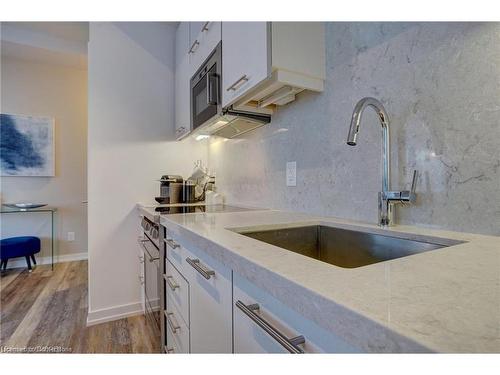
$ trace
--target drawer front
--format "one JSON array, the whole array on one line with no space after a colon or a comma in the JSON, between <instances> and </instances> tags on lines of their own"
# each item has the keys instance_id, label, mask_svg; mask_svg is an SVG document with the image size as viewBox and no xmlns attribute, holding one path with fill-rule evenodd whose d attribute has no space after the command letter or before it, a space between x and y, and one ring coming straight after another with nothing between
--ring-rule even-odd
<instances>
[{"instance_id":1,"label":"drawer front","mask_svg":"<svg viewBox=\"0 0 500 375\"><path fill-rule=\"evenodd\" d=\"M292 352L291 347L280 341L279 333L288 340L302 335L306 341L302 344L296 345L305 353L348 353L359 352L359 350L332 333L328 332L303 316L299 314L263 290L259 288L246 279L235 273L233 277L234 350L235 353L285 353ZM262 327L262 319L267 324L267 330ZM251 307L256 304L259 306L258 310ZM252 311L256 315L248 314L248 310ZM251 308L245 310L245 306Z\"/></svg>"},{"instance_id":2,"label":"drawer front","mask_svg":"<svg viewBox=\"0 0 500 375\"><path fill-rule=\"evenodd\" d=\"M184 250L182 246L176 241L168 236L168 229L167 231L167 237L165 240L166 256L168 260L173 266L183 274L184 274L183 268L184 266L185 260Z\"/></svg>"},{"instance_id":3,"label":"drawer front","mask_svg":"<svg viewBox=\"0 0 500 375\"><path fill-rule=\"evenodd\" d=\"M167 308L174 304L180 313L181 317L188 327L189 325L189 284L176 268L171 264L169 260L166 260L166 272L164 276L166 282Z\"/></svg>"},{"instance_id":4,"label":"drawer front","mask_svg":"<svg viewBox=\"0 0 500 375\"><path fill-rule=\"evenodd\" d=\"M168 354L175 354L179 353L179 348L173 335L172 331L166 322L165 327L166 325L166 338L167 342L165 346L165 352Z\"/></svg>"},{"instance_id":5,"label":"drawer front","mask_svg":"<svg viewBox=\"0 0 500 375\"><path fill-rule=\"evenodd\" d=\"M180 316L180 314L174 305L168 307L164 314L166 330L167 332L167 347L171 348L173 346L175 353L190 353L189 334L189 329L184 322Z\"/></svg>"},{"instance_id":6,"label":"drawer front","mask_svg":"<svg viewBox=\"0 0 500 375\"><path fill-rule=\"evenodd\" d=\"M259 304L259 310L254 310L255 314L262 318L272 327L284 335L289 338L297 336L294 332L291 332L290 328L285 325L275 316L269 312L266 303L261 299L251 296L241 289L235 286L233 290L234 295L233 298L234 338L234 353L288 353L289 351L267 332L255 322L238 307L237 302L242 302L247 306L254 304ZM303 345L298 346L303 349Z\"/></svg>"}]
</instances>

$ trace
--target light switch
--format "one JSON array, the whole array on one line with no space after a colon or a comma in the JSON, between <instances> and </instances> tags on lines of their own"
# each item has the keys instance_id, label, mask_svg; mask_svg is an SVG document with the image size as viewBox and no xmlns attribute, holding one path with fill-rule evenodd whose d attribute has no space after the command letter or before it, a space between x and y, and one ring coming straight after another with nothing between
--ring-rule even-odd
<instances>
[{"instance_id":1,"label":"light switch","mask_svg":"<svg viewBox=\"0 0 500 375\"><path fill-rule=\"evenodd\" d=\"M68 232L67 235L67 240L70 242L75 241L75 232Z\"/></svg>"},{"instance_id":2,"label":"light switch","mask_svg":"<svg viewBox=\"0 0 500 375\"><path fill-rule=\"evenodd\" d=\"M288 186L295 187L296 185L296 162L294 161L292 162L287 162L286 165L286 185Z\"/></svg>"}]
</instances>

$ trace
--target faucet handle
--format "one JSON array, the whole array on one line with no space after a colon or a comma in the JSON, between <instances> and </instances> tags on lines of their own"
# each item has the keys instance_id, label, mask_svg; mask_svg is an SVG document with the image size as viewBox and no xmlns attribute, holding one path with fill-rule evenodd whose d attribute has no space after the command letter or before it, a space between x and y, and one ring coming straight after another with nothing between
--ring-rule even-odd
<instances>
[{"instance_id":1,"label":"faucet handle","mask_svg":"<svg viewBox=\"0 0 500 375\"><path fill-rule=\"evenodd\" d=\"M401 191L400 194L400 199L401 203L405 204L406 203L415 203L416 199L416 193L415 193L418 176L418 174L417 170L414 170L413 173L412 182L410 190Z\"/></svg>"},{"instance_id":2,"label":"faucet handle","mask_svg":"<svg viewBox=\"0 0 500 375\"><path fill-rule=\"evenodd\" d=\"M412 193L410 194L415 194L416 187L418 176L418 171L415 169L413 172L412 182L410 192Z\"/></svg>"}]
</instances>

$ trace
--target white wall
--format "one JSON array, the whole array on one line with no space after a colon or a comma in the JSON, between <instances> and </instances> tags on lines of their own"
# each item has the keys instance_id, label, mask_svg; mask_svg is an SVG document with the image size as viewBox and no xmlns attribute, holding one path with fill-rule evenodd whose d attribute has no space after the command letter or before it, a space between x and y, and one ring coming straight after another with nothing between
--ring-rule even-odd
<instances>
[{"instance_id":1,"label":"white wall","mask_svg":"<svg viewBox=\"0 0 500 375\"><path fill-rule=\"evenodd\" d=\"M89 311L88 322L93 323L136 312L140 309L140 288L137 278L139 264L137 259L139 218L135 206L137 202L150 202L158 194L159 186L157 179L167 173L189 175L196 159L207 160L207 144L190 140L173 142L174 37L176 28L170 23L91 23L88 54L89 86L88 177L89 210L88 217L89 243Z\"/></svg>"},{"instance_id":2,"label":"white wall","mask_svg":"<svg viewBox=\"0 0 500 375\"><path fill-rule=\"evenodd\" d=\"M6 113L55 117L56 177L1 177L1 193L3 202L14 202L25 201L46 203L58 208L56 227L59 254L83 257L87 251L87 227L86 206L81 202L87 198L86 161L87 114L87 70L71 68L66 66L14 59L3 55L1 61L1 112ZM37 257L44 257L50 255L50 241L51 231L49 214L35 213L1 215L1 234L3 238L18 235L36 235L42 238L42 251ZM67 232L75 232L75 242L67 242Z\"/></svg>"},{"instance_id":3,"label":"white wall","mask_svg":"<svg viewBox=\"0 0 500 375\"><path fill-rule=\"evenodd\" d=\"M409 187L412 169L417 168L422 175L417 187L418 201L414 206L398 207L396 220L400 223L470 232L500 235L500 60L500 23L328 23L326 29L327 80L322 94L305 93L298 95L298 100L280 109L269 124L239 138L227 141L212 140L210 150L210 167L217 172L217 187L233 202L373 222L377 222L377 194L381 185L380 159L381 137L380 125L374 112L369 107L364 115L356 147L346 146L346 139L353 109L357 101L366 96L374 96L383 102L391 121L392 151L392 188L397 189ZM285 167L287 161L297 161L297 187L286 187Z\"/></svg>"}]
</instances>

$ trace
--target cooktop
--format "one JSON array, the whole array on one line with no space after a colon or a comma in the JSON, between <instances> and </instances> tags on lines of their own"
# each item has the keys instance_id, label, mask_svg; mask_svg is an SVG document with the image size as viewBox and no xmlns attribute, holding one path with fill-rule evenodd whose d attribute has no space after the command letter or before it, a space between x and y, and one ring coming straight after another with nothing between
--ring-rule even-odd
<instances>
[{"instance_id":1,"label":"cooktop","mask_svg":"<svg viewBox=\"0 0 500 375\"><path fill-rule=\"evenodd\" d=\"M217 204L213 205L195 205L173 206L159 206L155 208L155 211L163 215L164 214L197 213L206 213L229 212L238 212L256 210L249 208L245 208L223 204Z\"/></svg>"}]
</instances>

